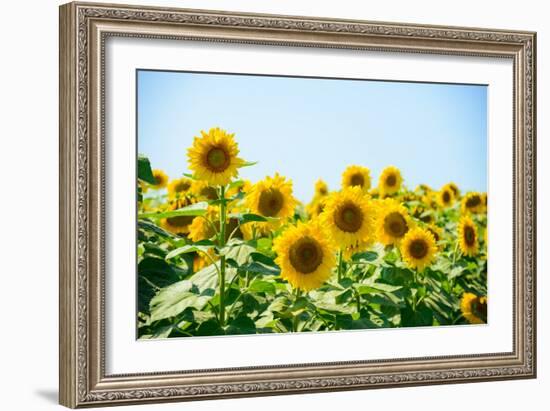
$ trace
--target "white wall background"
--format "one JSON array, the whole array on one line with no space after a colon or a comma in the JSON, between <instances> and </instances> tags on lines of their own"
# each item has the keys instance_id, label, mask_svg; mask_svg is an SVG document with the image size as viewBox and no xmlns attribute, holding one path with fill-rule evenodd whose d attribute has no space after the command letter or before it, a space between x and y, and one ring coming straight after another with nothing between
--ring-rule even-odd
<instances>
[{"instance_id":1,"label":"white wall background","mask_svg":"<svg viewBox=\"0 0 550 411\"><path fill-rule=\"evenodd\" d=\"M7 410L45 410L62 409L57 404L58 297L57 286L58 236L57 232L58 154L58 1L54 0L6 1L2 6L0 84L0 175L3 188L0 201L0 348L1 408ZM549 328L550 302L545 297L545 290L550 288L547 252L548 235L543 232L550 227L548 213L550 192L543 178L550 172L550 165L545 156L550 147L546 136L550 131L547 114L550 110L550 88L546 73L550 72L550 29L545 1L527 0L511 2L506 0L449 2L416 0L361 2L350 0L326 1L316 0L227 0L149 1L127 0L132 3L183 7L403 22L534 30L538 32L538 146L539 168L538 216L539 378L534 380L454 385L213 401L193 403L137 406L123 408L141 410L215 410L336 409L346 407L365 409L456 410L470 408L492 410L524 409L537 410L547 409L548 391L550 387Z\"/></svg>"}]
</instances>

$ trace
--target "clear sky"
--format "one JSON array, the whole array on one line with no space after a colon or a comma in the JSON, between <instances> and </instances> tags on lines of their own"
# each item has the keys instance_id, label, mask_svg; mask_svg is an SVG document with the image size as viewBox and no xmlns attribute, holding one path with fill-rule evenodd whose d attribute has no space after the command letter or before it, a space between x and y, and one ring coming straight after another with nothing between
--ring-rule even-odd
<instances>
[{"instance_id":1,"label":"clear sky","mask_svg":"<svg viewBox=\"0 0 550 411\"><path fill-rule=\"evenodd\" d=\"M138 78L138 151L149 157L153 168L162 168L172 179L188 172L186 151L193 139L202 130L218 126L234 134L243 158L248 161L258 161L257 165L241 169L240 175L254 182L276 172L293 179L295 196L301 201L308 202L313 194L313 183L323 177L330 189L339 190L342 172L348 165L357 164L370 168L374 186L384 166L394 165L401 169L405 184L412 189L421 182L437 188L450 181L456 182L463 191L485 191L487 182L487 88L482 85L459 85L351 80L315 79L306 78L147 71L139 70Z\"/></svg>"}]
</instances>

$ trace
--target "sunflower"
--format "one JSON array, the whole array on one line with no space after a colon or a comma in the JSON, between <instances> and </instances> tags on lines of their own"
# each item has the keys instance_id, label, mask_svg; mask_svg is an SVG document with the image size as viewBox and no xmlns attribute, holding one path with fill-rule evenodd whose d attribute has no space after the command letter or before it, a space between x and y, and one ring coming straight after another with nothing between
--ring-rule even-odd
<instances>
[{"instance_id":1,"label":"sunflower","mask_svg":"<svg viewBox=\"0 0 550 411\"><path fill-rule=\"evenodd\" d=\"M419 228L413 228L406 234L401 243L400 249L404 261L408 267L421 271L432 263L433 260L437 251L435 240L433 236L429 231Z\"/></svg>"},{"instance_id":2,"label":"sunflower","mask_svg":"<svg viewBox=\"0 0 550 411\"><path fill-rule=\"evenodd\" d=\"M369 191L369 195L373 198L378 198L379 196L379 191L378 187L374 187Z\"/></svg>"},{"instance_id":3,"label":"sunflower","mask_svg":"<svg viewBox=\"0 0 550 411\"><path fill-rule=\"evenodd\" d=\"M454 192L450 187L446 186L444 186L437 194L437 201L439 205L443 208L447 208L453 205L453 204L455 200L455 196Z\"/></svg>"},{"instance_id":4,"label":"sunflower","mask_svg":"<svg viewBox=\"0 0 550 411\"><path fill-rule=\"evenodd\" d=\"M426 195L428 193L432 192L432 188L429 186L425 184L418 184L414 191L419 195L422 196Z\"/></svg>"},{"instance_id":5,"label":"sunflower","mask_svg":"<svg viewBox=\"0 0 550 411\"><path fill-rule=\"evenodd\" d=\"M344 259L346 260L350 260L355 254L362 252L366 250L370 244L365 242L358 242L348 246L343 250L342 249L343 254L342 254Z\"/></svg>"},{"instance_id":6,"label":"sunflower","mask_svg":"<svg viewBox=\"0 0 550 411\"><path fill-rule=\"evenodd\" d=\"M273 249L277 254L276 262L281 269L281 277L286 280L295 288L307 291L320 287L331 275L336 262L335 254L336 250L326 234L317 223L304 223L298 222L298 226L292 226L285 230L282 235L275 239Z\"/></svg>"},{"instance_id":7,"label":"sunflower","mask_svg":"<svg viewBox=\"0 0 550 411\"><path fill-rule=\"evenodd\" d=\"M326 205L326 201L327 197L319 197L314 199L311 203L307 205L306 210L307 213L310 219L313 219L319 216L323 211Z\"/></svg>"},{"instance_id":8,"label":"sunflower","mask_svg":"<svg viewBox=\"0 0 550 411\"><path fill-rule=\"evenodd\" d=\"M477 192L470 192L463 197L461 205L461 209L464 214L468 212L473 213L480 213L484 211L484 202L483 198L481 194Z\"/></svg>"},{"instance_id":9,"label":"sunflower","mask_svg":"<svg viewBox=\"0 0 550 411\"><path fill-rule=\"evenodd\" d=\"M141 180L138 180L138 186L141 190L141 193L146 193L148 191L149 187L149 185L145 182Z\"/></svg>"},{"instance_id":10,"label":"sunflower","mask_svg":"<svg viewBox=\"0 0 550 411\"><path fill-rule=\"evenodd\" d=\"M443 233L442 229L434 224L430 224L426 226L426 228L433 236L436 242L436 243L441 241L443 238Z\"/></svg>"},{"instance_id":11,"label":"sunflower","mask_svg":"<svg viewBox=\"0 0 550 411\"><path fill-rule=\"evenodd\" d=\"M425 194L422 198L422 203L423 203L429 208L434 210L438 209L437 194L436 192L432 191L430 191Z\"/></svg>"},{"instance_id":12,"label":"sunflower","mask_svg":"<svg viewBox=\"0 0 550 411\"><path fill-rule=\"evenodd\" d=\"M193 221L195 217L193 216L175 216L161 219L160 225L167 230L175 234L185 234L189 233L189 228ZM192 204L194 202L188 197L180 197L179 199L171 201L168 205L167 211L177 210Z\"/></svg>"},{"instance_id":13,"label":"sunflower","mask_svg":"<svg viewBox=\"0 0 550 411\"><path fill-rule=\"evenodd\" d=\"M322 179L318 179L315 184L315 189L314 198L327 196L329 192L327 183L323 180Z\"/></svg>"},{"instance_id":14,"label":"sunflower","mask_svg":"<svg viewBox=\"0 0 550 411\"><path fill-rule=\"evenodd\" d=\"M472 219L467 216L462 216L459 222L458 229L458 235L459 245L461 250L464 255L471 256L476 256L478 252L478 235L477 228Z\"/></svg>"},{"instance_id":15,"label":"sunflower","mask_svg":"<svg viewBox=\"0 0 550 411\"><path fill-rule=\"evenodd\" d=\"M393 166L389 166L385 168L380 176L378 186L381 198L390 195L391 195L399 191L400 188L403 181L400 170Z\"/></svg>"},{"instance_id":16,"label":"sunflower","mask_svg":"<svg viewBox=\"0 0 550 411\"><path fill-rule=\"evenodd\" d=\"M377 238L383 245L397 244L402 239L412 226L412 222L405 207L393 200L384 200L380 206L376 221Z\"/></svg>"},{"instance_id":17,"label":"sunflower","mask_svg":"<svg viewBox=\"0 0 550 411\"><path fill-rule=\"evenodd\" d=\"M360 188L357 186L345 189L340 192L331 194L328 199L324 210L321 215L321 219L324 227L328 229L332 237L341 248L345 248L359 242L363 242L367 243L373 241L374 223L374 219L376 211L369 198L365 196Z\"/></svg>"},{"instance_id":18,"label":"sunflower","mask_svg":"<svg viewBox=\"0 0 550 411\"><path fill-rule=\"evenodd\" d=\"M472 324L485 324L487 321L487 296L477 296L473 293L465 292L462 297L460 305L461 310L464 317Z\"/></svg>"},{"instance_id":19,"label":"sunflower","mask_svg":"<svg viewBox=\"0 0 550 411\"><path fill-rule=\"evenodd\" d=\"M234 134L228 134L226 131L219 128L211 128L208 133L201 131L201 137L195 137L192 146L188 150L189 167L194 173L197 179L206 181L212 185L227 185L232 179L238 175L238 168L243 166L244 161L237 157L239 151L237 143L234 140Z\"/></svg>"},{"instance_id":20,"label":"sunflower","mask_svg":"<svg viewBox=\"0 0 550 411\"><path fill-rule=\"evenodd\" d=\"M169 178L166 173L162 170L158 169L153 169L152 172L156 183L155 184L151 184L152 187L156 189L161 189L166 187L168 182Z\"/></svg>"},{"instance_id":21,"label":"sunflower","mask_svg":"<svg viewBox=\"0 0 550 411\"><path fill-rule=\"evenodd\" d=\"M189 227L189 233L188 237L193 241L196 242L207 239L210 239L216 235L219 228L219 207L215 206L210 206L207 208L206 215L198 217L193 220Z\"/></svg>"},{"instance_id":22,"label":"sunflower","mask_svg":"<svg viewBox=\"0 0 550 411\"><path fill-rule=\"evenodd\" d=\"M208 184L208 182L200 180L194 180L191 186L190 191L194 196L200 200L206 200L206 201L218 199L218 193L215 187Z\"/></svg>"},{"instance_id":23,"label":"sunflower","mask_svg":"<svg viewBox=\"0 0 550 411\"><path fill-rule=\"evenodd\" d=\"M168 186L168 192L169 198L174 198L183 195L187 194L191 187L193 182L190 178L183 177L182 178L171 180Z\"/></svg>"},{"instance_id":24,"label":"sunflower","mask_svg":"<svg viewBox=\"0 0 550 411\"><path fill-rule=\"evenodd\" d=\"M448 188L453 192L455 198L459 198L460 196L460 191L457 185L453 182L449 182L443 187Z\"/></svg>"},{"instance_id":25,"label":"sunflower","mask_svg":"<svg viewBox=\"0 0 550 411\"><path fill-rule=\"evenodd\" d=\"M343 189L357 186L361 188L364 193L368 193L371 187L371 183L370 170L365 167L356 165L352 165L347 167L342 175L342 180L341 184Z\"/></svg>"},{"instance_id":26,"label":"sunflower","mask_svg":"<svg viewBox=\"0 0 550 411\"><path fill-rule=\"evenodd\" d=\"M236 185L232 187L227 190L227 197L230 198L239 194L242 193L246 194L251 189L252 185L250 181L248 180L242 180L241 184Z\"/></svg>"},{"instance_id":27,"label":"sunflower","mask_svg":"<svg viewBox=\"0 0 550 411\"><path fill-rule=\"evenodd\" d=\"M246 196L246 206L254 213L266 217L271 217L279 219L275 226L279 226L287 219L293 216L297 201L293 196L292 191L292 182L276 173L274 177L268 177L254 184ZM258 225L265 225L265 223L261 223Z\"/></svg>"}]
</instances>

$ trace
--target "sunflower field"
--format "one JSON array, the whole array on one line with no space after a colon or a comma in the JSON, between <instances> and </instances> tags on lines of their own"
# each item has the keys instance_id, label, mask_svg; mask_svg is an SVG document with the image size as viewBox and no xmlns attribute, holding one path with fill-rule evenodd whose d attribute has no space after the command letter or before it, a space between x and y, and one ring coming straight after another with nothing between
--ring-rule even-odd
<instances>
[{"instance_id":1,"label":"sunflower field","mask_svg":"<svg viewBox=\"0 0 550 411\"><path fill-rule=\"evenodd\" d=\"M413 189L407 188L400 170L392 165L381 170L377 184L373 184L369 167L351 164L342 173L341 186L332 191L321 178L316 182L314 197L306 204L294 197L291 177L278 174L253 182L239 178L239 169L256 165L240 158L236 136L217 127L196 136L187 151L187 168L193 172L172 180L161 170L155 168L145 155L138 155L138 219L137 223L138 313L138 338L154 338L344 330L398 327L479 324L487 323L487 194L477 192L463 192L452 181L436 190L422 184Z\"/></svg>"}]
</instances>

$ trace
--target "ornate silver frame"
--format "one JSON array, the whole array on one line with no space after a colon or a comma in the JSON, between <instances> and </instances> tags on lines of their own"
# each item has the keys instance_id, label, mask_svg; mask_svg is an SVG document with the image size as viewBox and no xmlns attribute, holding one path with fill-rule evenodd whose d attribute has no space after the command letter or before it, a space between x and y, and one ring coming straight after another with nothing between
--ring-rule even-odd
<instances>
[{"instance_id":1,"label":"ornate silver frame","mask_svg":"<svg viewBox=\"0 0 550 411\"><path fill-rule=\"evenodd\" d=\"M536 129L535 125L536 79L536 33L524 32L266 15L83 3L69 3L60 8L60 403L71 408L76 407L282 394L525 378L536 377ZM103 267L104 218L103 76L105 39L111 36L121 36L248 43L266 45L321 47L512 58L514 66L514 273L514 348L512 352L479 355L313 364L131 375L106 375L104 366Z\"/></svg>"}]
</instances>

